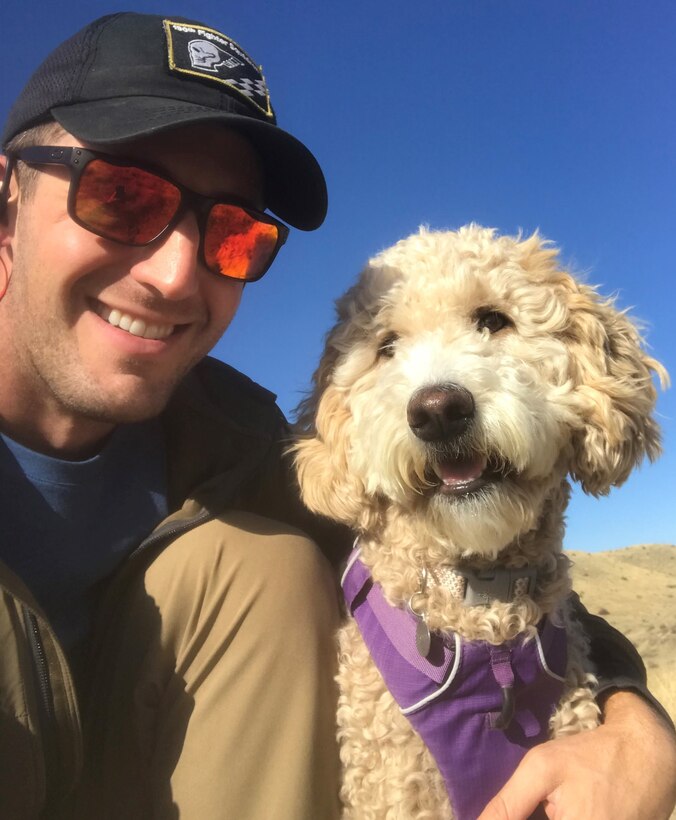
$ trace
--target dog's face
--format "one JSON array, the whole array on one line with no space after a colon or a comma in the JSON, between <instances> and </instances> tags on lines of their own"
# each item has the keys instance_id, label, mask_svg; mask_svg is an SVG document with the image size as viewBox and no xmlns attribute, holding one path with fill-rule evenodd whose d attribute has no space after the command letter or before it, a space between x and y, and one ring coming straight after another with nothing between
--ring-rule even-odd
<instances>
[{"instance_id":1,"label":"dog's face","mask_svg":"<svg viewBox=\"0 0 676 820\"><path fill-rule=\"evenodd\" d=\"M302 408L300 422L308 435L297 447L296 458L305 501L313 510L365 529L384 509L420 522L427 534L456 552L494 554L520 534L537 527L545 503L569 475L581 481L587 491L598 494L623 481L646 452L652 459L659 451L659 433L651 417L656 395L650 371L666 376L661 366L642 351L636 327L610 304L557 267L556 253L536 236L521 242L472 225L457 232L420 232L374 258L357 283L338 304L339 322L328 337L325 353L315 377L315 391Z\"/></svg>"}]
</instances>

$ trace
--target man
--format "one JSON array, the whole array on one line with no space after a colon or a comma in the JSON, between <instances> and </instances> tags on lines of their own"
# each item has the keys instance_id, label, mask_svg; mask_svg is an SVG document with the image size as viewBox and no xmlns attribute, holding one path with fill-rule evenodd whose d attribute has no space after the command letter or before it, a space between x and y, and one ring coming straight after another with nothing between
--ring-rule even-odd
<instances>
[{"instance_id":1,"label":"man","mask_svg":"<svg viewBox=\"0 0 676 820\"><path fill-rule=\"evenodd\" d=\"M327 561L295 525L309 532L333 558L346 546L343 534L312 521L302 512L282 453L287 429L271 395L231 369L206 357L236 312L245 282L261 278L283 244L287 230L266 208L301 230L319 227L327 210L324 180L315 159L303 145L277 127L264 79L250 56L224 34L194 21L124 13L96 21L50 54L16 101L5 126L0 241L0 431L1 514L0 693L0 803L3 817L326 819L338 816L332 635L339 614ZM582 797L619 795L620 810L609 817L658 817L668 809L674 744L662 719L646 699L642 664L620 636L587 616L605 686L607 725L570 746L560 740L526 762L492 808L492 817L526 818L541 799L552 798L561 818ZM591 758L634 768L637 780L623 791L627 771L603 767L591 779L584 764ZM663 770L641 773L641 765L655 760Z\"/></svg>"}]
</instances>

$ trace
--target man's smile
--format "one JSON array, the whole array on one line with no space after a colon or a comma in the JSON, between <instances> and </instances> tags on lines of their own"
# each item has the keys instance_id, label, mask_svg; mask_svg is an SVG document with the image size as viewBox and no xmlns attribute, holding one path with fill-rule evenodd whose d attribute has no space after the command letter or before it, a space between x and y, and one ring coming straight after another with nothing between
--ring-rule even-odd
<instances>
[{"instance_id":1,"label":"man's smile","mask_svg":"<svg viewBox=\"0 0 676 820\"><path fill-rule=\"evenodd\" d=\"M135 336L153 340L165 339L172 334L177 326L173 324L147 322L146 320L115 308L110 308L99 303L96 308L97 314L109 324L119 328Z\"/></svg>"}]
</instances>

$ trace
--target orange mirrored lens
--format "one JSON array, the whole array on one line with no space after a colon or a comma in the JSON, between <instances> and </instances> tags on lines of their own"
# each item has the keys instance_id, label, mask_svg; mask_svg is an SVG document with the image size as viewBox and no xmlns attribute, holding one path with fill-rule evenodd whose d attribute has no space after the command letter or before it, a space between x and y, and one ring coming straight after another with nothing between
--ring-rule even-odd
<instances>
[{"instance_id":1,"label":"orange mirrored lens","mask_svg":"<svg viewBox=\"0 0 676 820\"><path fill-rule=\"evenodd\" d=\"M209 268L224 275L244 281L257 279L266 269L277 246L279 235L277 226L257 220L240 207L226 204L215 204L209 213L204 242L204 256Z\"/></svg>"},{"instance_id":2,"label":"orange mirrored lens","mask_svg":"<svg viewBox=\"0 0 676 820\"><path fill-rule=\"evenodd\" d=\"M140 168L114 165L100 159L95 159L88 163L80 178L75 204L75 214L83 224L108 238L125 243L142 245L151 241L167 226L179 207L181 196L180 191L168 181Z\"/></svg>"}]
</instances>

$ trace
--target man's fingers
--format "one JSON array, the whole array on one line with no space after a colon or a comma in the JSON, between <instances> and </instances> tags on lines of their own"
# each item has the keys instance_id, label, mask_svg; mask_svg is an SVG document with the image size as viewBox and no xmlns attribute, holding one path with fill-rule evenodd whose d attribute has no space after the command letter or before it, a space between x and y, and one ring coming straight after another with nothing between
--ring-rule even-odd
<instances>
[{"instance_id":1,"label":"man's fingers","mask_svg":"<svg viewBox=\"0 0 676 820\"><path fill-rule=\"evenodd\" d=\"M487 805L477 820L528 820L532 817L545 819L546 815L543 810L538 808L557 785L551 779L551 773L545 763L547 744L528 752L512 776L498 793Z\"/></svg>"}]
</instances>

